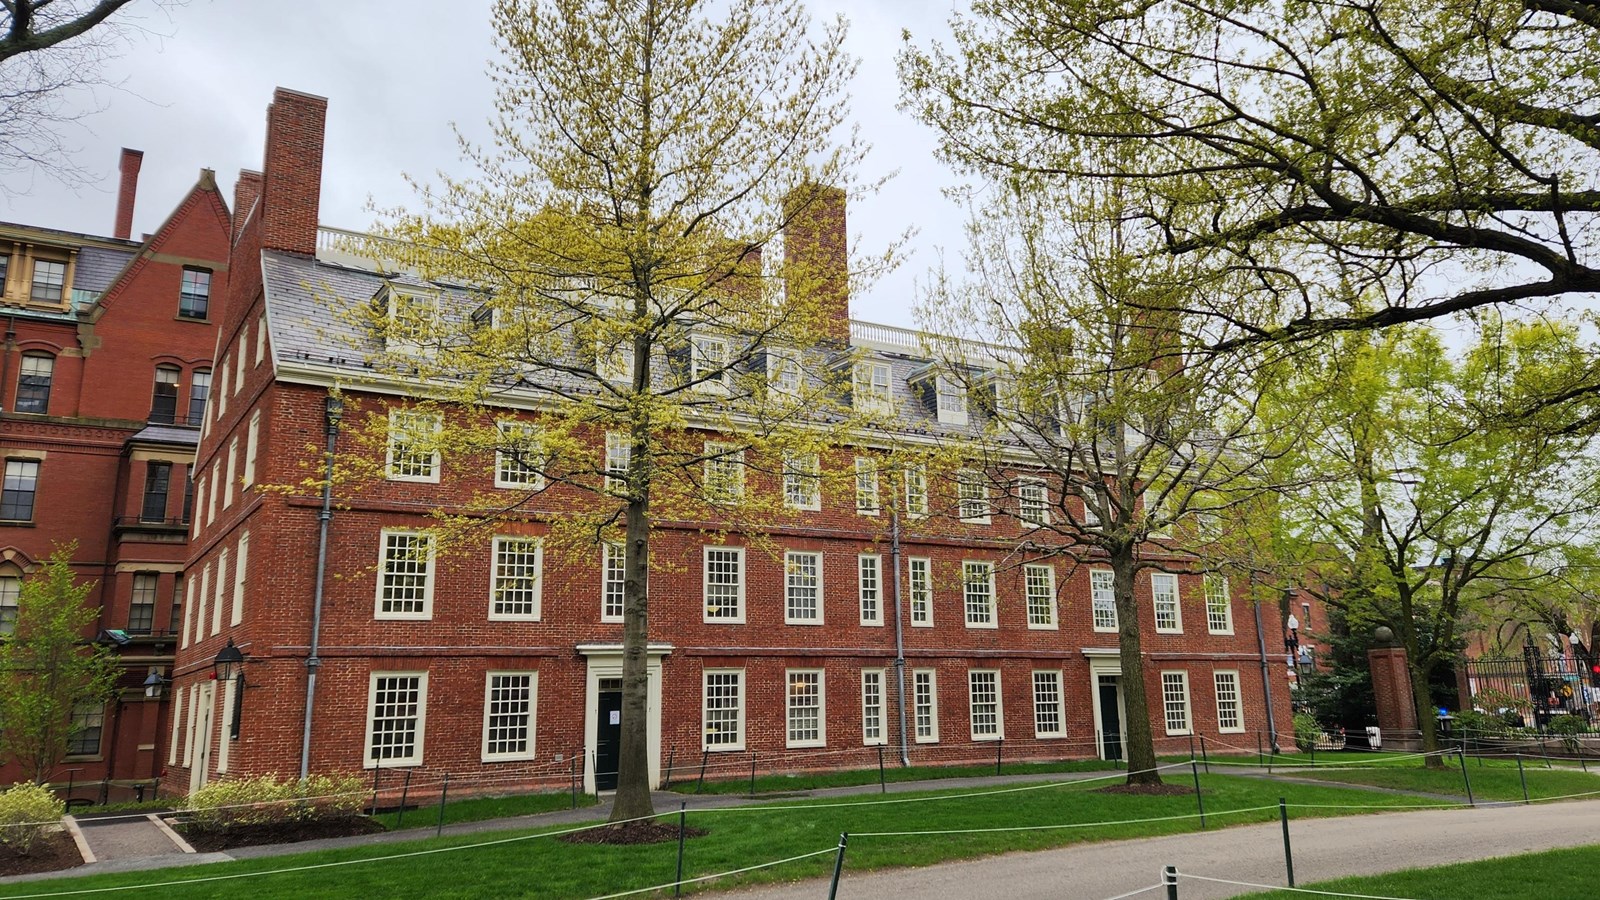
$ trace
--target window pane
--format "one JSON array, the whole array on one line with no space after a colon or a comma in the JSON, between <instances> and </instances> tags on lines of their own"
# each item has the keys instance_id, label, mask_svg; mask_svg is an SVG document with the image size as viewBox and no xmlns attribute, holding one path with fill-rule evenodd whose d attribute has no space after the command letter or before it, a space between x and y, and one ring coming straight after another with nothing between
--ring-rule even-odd
<instances>
[{"instance_id":1,"label":"window pane","mask_svg":"<svg viewBox=\"0 0 1600 900\"><path fill-rule=\"evenodd\" d=\"M991 671L969 671L969 687L972 735L975 739L1000 735L998 672Z\"/></svg>"},{"instance_id":2,"label":"window pane","mask_svg":"<svg viewBox=\"0 0 1600 900\"><path fill-rule=\"evenodd\" d=\"M1189 732L1189 722L1187 702L1187 681L1186 674L1181 672L1164 672L1162 676L1162 688L1166 730L1168 734L1183 734Z\"/></svg>"},{"instance_id":3,"label":"window pane","mask_svg":"<svg viewBox=\"0 0 1600 900\"><path fill-rule=\"evenodd\" d=\"M990 563L970 562L963 562L963 573L966 619L967 625L987 625L994 623L993 596L993 571Z\"/></svg>"},{"instance_id":4,"label":"window pane","mask_svg":"<svg viewBox=\"0 0 1600 900\"><path fill-rule=\"evenodd\" d=\"M931 589L930 560L921 558L912 558L908 563L909 598L911 620L913 624L931 624Z\"/></svg>"},{"instance_id":5,"label":"window pane","mask_svg":"<svg viewBox=\"0 0 1600 900\"><path fill-rule=\"evenodd\" d=\"M623 545L619 543L609 542L604 545L602 604L602 619L609 621L620 621L624 616L625 593L625 551Z\"/></svg>"},{"instance_id":6,"label":"window pane","mask_svg":"<svg viewBox=\"0 0 1600 900\"><path fill-rule=\"evenodd\" d=\"M531 673L490 675L487 688L484 755L489 756L505 756L526 757L532 753L533 677Z\"/></svg>"},{"instance_id":7,"label":"window pane","mask_svg":"<svg viewBox=\"0 0 1600 900\"><path fill-rule=\"evenodd\" d=\"M192 374L190 399L187 418L187 424L198 425L203 421L206 404L210 393L211 375L210 370L197 370Z\"/></svg>"},{"instance_id":8,"label":"window pane","mask_svg":"<svg viewBox=\"0 0 1600 900\"><path fill-rule=\"evenodd\" d=\"M705 551L704 596L707 619L737 619L743 617L740 600L742 591L742 556L739 550L727 548L712 548Z\"/></svg>"},{"instance_id":9,"label":"window pane","mask_svg":"<svg viewBox=\"0 0 1600 900\"><path fill-rule=\"evenodd\" d=\"M420 757L420 748L417 743L421 711L421 676L378 676L373 679L369 761L380 762L389 760L409 761Z\"/></svg>"},{"instance_id":10,"label":"window pane","mask_svg":"<svg viewBox=\"0 0 1600 900\"><path fill-rule=\"evenodd\" d=\"M172 463L163 462L150 462L147 466L146 480L140 519L146 522L161 522L166 520Z\"/></svg>"},{"instance_id":11,"label":"window pane","mask_svg":"<svg viewBox=\"0 0 1600 900\"><path fill-rule=\"evenodd\" d=\"M1115 599L1113 573L1109 570L1090 570L1092 602L1093 627L1098 630L1115 630L1119 627Z\"/></svg>"},{"instance_id":12,"label":"window pane","mask_svg":"<svg viewBox=\"0 0 1600 900\"><path fill-rule=\"evenodd\" d=\"M208 308L211 275L209 271L194 269L184 269L180 290L179 315L192 318L206 318Z\"/></svg>"},{"instance_id":13,"label":"window pane","mask_svg":"<svg viewBox=\"0 0 1600 900\"><path fill-rule=\"evenodd\" d=\"M66 263L44 260L36 260L33 265L33 277L31 289L31 299L36 301L60 304L62 299L66 268Z\"/></svg>"},{"instance_id":14,"label":"window pane","mask_svg":"<svg viewBox=\"0 0 1600 900\"><path fill-rule=\"evenodd\" d=\"M494 541L495 556L491 612L494 617L536 618L539 614L541 549L537 539L498 537Z\"/></svg>"},{"instance_id":15,"label":"window pane","mask_svg":"<svg viewBox=\"0 0 1600 900\"><path fill-rule=\"evenodd\" d=\"M1061 706L1061 677L1059 671L1033 672L1035 723L1036 736L1058 736L1064 733Z\"/></svg>"},{"instance_id":16,"label":"window pane","mask_svg":"<svg viewBox=\"0 0 1600 900\"><path fill-rule=\"evenodd\" d=\"M148 633L152 630L158 581L158 576L154 573L136 573L133 580L133 589L127 631L134 633Z\"/></svg>"},{"instance_id":17,"label":"window pane","mask_svg":"<svg viewBox=\"0 0 1600 900\"><path fill-rule=\"evenodd\" d=\"M709 748L736 747L742 744L742 735L740 731L740 685L742 672L712 672L705 673L704 704L704 732L705 746Z\"/></svg>"},{"instance_id":18,"label":"window pane","mask_svg":"<svg viewBox=\"0 0 1600 900\"><path fill-rule=\"evenodd\" d=\"M791 621L820 622L822 617L821 596L821 557L820 553L790 552L785 555L786 586L786 618Z\"/></svg>"},{"instance_id":19,"label":"window pane","mask_svg":"<svg viewBox=\"0 0 1600 900\"><path fill-rule=\"evenodd\" d=\"M1055 624L1054 570L1048 565L1029 565L1024 567L1024 578L1028 621L1031 626L1049 627Z\"/></svg>"},{"instance_id":20,"label":"window pane","mask_svg":"<svg viewBox=\"0 0 1600 900\"><path fill-rule=\"evenodd\" d=\"M14 408L17 412L47 414L53 371L54 357L45 355L26 355L22 357Z\"/></svg>"},{"instance_id":21,"label":"window pane","mask_svg":"<svg viewBox=\"0 0 1600 900\"><path fill-rule=\"evenodd\" d=\"M788 700L787 709L788 743L792 745L814 745L822 743L821 718L822 698L821 673L814 671L792 671L788 672Z\"/></svg>"},{"instance_id":22,"label":"window pane","mask_svg":"<svg viewBox=\"0 0 1600 900\"><path fill-rule=\"evenodd\" d=\"M862 695L863 741L866 745L885 743L884 711L883 672L868 670L862 672Z\"/></svg>"},{"instance_id":23,"label":"window pane","mask_svg":"<svg viewBox=\"0 0 1600 900\"><path fill-rule=\"evenodd\" d=\"M1234 672L1215 672L1214 677L1219 730L1226 731L1242 730L1238 675Z\"/></svg>"},{"instance_id":24,"label":"window pane","mask_svg":"<svg viewBox=\"0 0 1600 900\"><path fill-rule=\"evenodd\" d=\"M19 521L32 520L39 463L33 460L7 460L2 491L0 491L0 519Z\"/></svg>"},{"instance_id":25,"label":"window pane","mask_svg":"<svg viewBox=\"0 0 1600 900\"><path fill-rule=\"evenodd\" d=\"M384 534L383 570L380 574L379 595L379 611L386 614L409 615L422 615L427 613L430 590L430 575L432 556L432 538L424 534L400 532Z\"/></svg>"},{"instance_id":26,"label":"window pane","mask_svg":"<svg viewBox=\"0 0 1600 900\"><path fill-rule=\"evenodd\" d=\"M18 612L18 604L21 587L21 578L14 575L0 575L0 635L11 633L15 630Z\"/></svg>"},{"instance_id":27,"label":"window pane","mask_svg":"<svg viewBox=\"0 0 1600 900\"><path fill-rule=\"evenodd\" d=\"M861 555L859 559L859 581L860 615L862 623L882 623L881 586L881 557L876 555Z\"/></svg>"}]
</instances>

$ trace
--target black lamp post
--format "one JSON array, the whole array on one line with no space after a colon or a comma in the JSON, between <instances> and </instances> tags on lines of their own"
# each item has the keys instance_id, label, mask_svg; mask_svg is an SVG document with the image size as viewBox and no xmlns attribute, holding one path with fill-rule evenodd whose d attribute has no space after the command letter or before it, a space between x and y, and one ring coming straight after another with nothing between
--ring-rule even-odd
<instances>
[{"instance_id":1,"label":"black lamp post","mask_svg":"<svg viewBox=\"0 0 1600 900\"><path fill-rule=\"evenodd\" d=\"M225 646L216 656L213 661L213 669L216 680L224 684L231 680L235 680L236 688L230 725L230 740L238 740L240 730L243 691L245 687L244 664L244 656L230 638Z\"/></svg>"}]
</instances>

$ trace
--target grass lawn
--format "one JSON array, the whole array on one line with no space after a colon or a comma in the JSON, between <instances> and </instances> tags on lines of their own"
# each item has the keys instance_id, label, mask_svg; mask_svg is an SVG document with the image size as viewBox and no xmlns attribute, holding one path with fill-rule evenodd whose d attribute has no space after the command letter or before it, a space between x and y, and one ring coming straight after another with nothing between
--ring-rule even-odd
<instances>
[{"instance_id":1,"label":"grass lawn","mask_svg":"<svg viewBox=\"0 0 1600 900\"><path fill-rule=\"evenodd\" d=\"M832 848L844 830L851 833L845 873L899 866L1107 839L1141 837L1196 830L1195 797L1100 794L1091 790L1113 780L1061 786L1015 785L1008 788L762 804L758 807L689 813L688 823L710 833L687 841L685 876L714 873ZM675 843L638 846L571 845L529 830L420 840L205 866L2 886L0 897L178 882L158 889L163 898L210 898L223 891L248 893L253 899L316 896L377 896L582 898L669 882L674 878ZM1214 774L1201 777L1210 827L1275 820L1280 794L1294 803L1402 807L1417 804L1413 798L1377 795L1339 786L1286 785ZM823 876L832 868L831 852L718 882L722 885ZM1157 822L981 833L926 834L937 831L1059 825L1182 816ZM224 882L206 880L246 873L272 873ZM1308 810L1298 814L1337 814L1340 810ZM902 831L925 832L918 835L872 834Z\"/></svg>"},{"instance_id":2,"label":"grass lawn","mask_svg":"<svg viewBox=\"0 0 1600 900\"><path fill-rule=\"evenodd\" d=\"M1323 891L1415 898L1419 900L1442 900L1469 896L1476 900L1522 900L1529 897L1558 898L1591 897L1595 895L1595 872L1600 869L1600 845L1391 873L1386 875L1350 878L1298 886ZM1245 895L1253 900L1297 900L1307 895L1286 891L1274 891Z\"/></svg>"},{"instance_id":3,"label":"grass lawn","mask_svg":"<svg viewBox=\"0 0 1600 900\"><path fill-rule=\"evenodd\" d=\"M758 774L755 783L755 793L775 793L879 783L879 769L789 774ZM990 776L997 774L993 765L977 765L948 767L918 766L901 768L891 760L883 771L883 780L890 783L951 778ZM1052 762L1003 764L1000 774L1061 773L1117 770L1117 766L1109 761L1095 759ZM686 794L700 793L750 795L749 777L706 781L701 788L692 772L686 779L681 772L670 787L674 792Z\"/></svg>"},{"instance_id":4,"label":"grass lawn","mask_svg":"<svg viewBox=\"0 0 1600 900\"><path fill-rule=\"evenodd\" d=\"M454 801L447 800L444 811L444 823L449 824L534 814L573 808L572 794L565 792L544 792L518 795L473 797ZM381 813L374 818L389 830L437 827L439 820L437 803L430 804L426 798L416 798L419 804L417 808L406 810L403 816L393 812ZM580 807L597 805L594 795L578 794L576 804Z\"/></svg>"},{"instance_id":5,"label":"grass lawn","mask_svg":"<svg viewBox=\"0 0 1600 900\"><path fill-rule=\"evenodd\" d=\"M1358 784L1465 797L1466 788L1460 763L1451 757L1443 768L1427 769L1415 761L1380 763L1370 768L1319 768L1292 771L1295 777L1350 784ZM1558 797L1590 792L1600 792L1600 771L1586 773L1577 768L1559 767L1547 769L1537 762L1524 760L1528 798L1535 799ZM1495 760L1479 760L1468 758L1466 772L1474 800L1522 801L1523 796L1522 782L1515 761Z\"/></svg>"}]
</instances>

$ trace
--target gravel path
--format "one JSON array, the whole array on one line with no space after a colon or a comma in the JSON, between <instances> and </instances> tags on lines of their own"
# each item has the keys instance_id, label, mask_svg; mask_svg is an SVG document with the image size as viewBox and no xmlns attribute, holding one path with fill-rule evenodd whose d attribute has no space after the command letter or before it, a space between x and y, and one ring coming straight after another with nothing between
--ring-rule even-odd
<instances>
[{"instance_id":1,"label":"gravel path","mask_svg":"<svg viewBox=\"0 0 1600 900\"><path fill-rule=\"evenodd\" d=\"M874 898L1048 900L1104 900L1160 883L1162 866L1173 865L1182 873L1275 886L1286 885L1280 825L1273 824L1229 828L1210 832L1111 842L876 873L850 873L848 859L838 895L841 900ZM1600 800L1528 806L1426 811L1291 821L1297 885L1349 875L1370 874L1600 843ZM816 900L827 896L827 882L814 880L715 895L730 900ZM1213 900L1252 892L1253 888L1182 879L1181 900ZM1138 896L1164 897L1158 889Z\"/></svg>"}]
</instances>

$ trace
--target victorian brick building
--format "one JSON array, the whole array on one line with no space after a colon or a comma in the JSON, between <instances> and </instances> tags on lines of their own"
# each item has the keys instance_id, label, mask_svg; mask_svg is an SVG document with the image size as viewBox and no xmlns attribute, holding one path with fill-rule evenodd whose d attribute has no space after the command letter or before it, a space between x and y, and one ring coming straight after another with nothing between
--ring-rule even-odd
<instances>
[{"instance_id":1,"label":"victorian brick building","mask_svg":"<svg viewBox=\"0 0 1600 900\"><path fill-rule=\"evenodd\" d=\"M392 437L384 483L324 503L315 488L325 442L342 428L328 389L341 386L343 417L385 407L404 413L412 386L376 375L359 348L370 341L340 305L365 306L412 290L467 303L461 287L420 283L394 262L352 259L317 222L325 100L280 88L269 110L264 176L240 197L212 400L203 426L167 758L170 788L189 790L221 775L407 767L429 774L564 780L574 764L590 790L608 786L621 706L621 567L615 548L546 552L539 517L561 507L556 486L475 549L438 555L426 530L431 510L458 508L466 497L528 487L529 475L513 459L490 453L466 457L410 452ZM891 479L856 461L869 451L843 447L817 461L823 471L855 473L815 489L752 469L742 488L782 496L795 514L765 533L766 550L736 530L710 537L704 522L661 521L652 542L649 755L653 784L672 761L761 757L773 766L858 766L905 741L913 761L993 759L998 746L1007 758L1118 756L1123 682L1140 677L1149 691L1159 748L1186 751L1194 734L1239 745L1268 718L1255 614L1228 583L1181 559L1139 581L1147 663L1141 672L1121 672L1108 569L1049 555L1019 562L1012 553L1031 518L1050 514L1049 486L1020 492L1016 508L998 509L934 478ZM948 425L936 405L915 398L929 368L915 333L850 321L840 292L840 358L863 361L867 393L902 407L905 427L929 435ZM817 242L843 267L844 198L830 196L801 227L836 238ZM1277 721L1287 722L1287 693L1276 621L1269 623ZM535 420L536 401L508 391L501 416L510 426ZM215 679L212 661L231 643L244 654L243 678ZM903 711L895 666L897 630L904 635ZM889 491L908 515L891 530ZM308 710L308 676L315 673L315 702Z\"/></svg>"},{"instance_id":2,"label":"victorian brick building","mask_svg":"<svg viewBox=\"0 0 1600 900\"><path fill-rule=\"evenodd\" d=\"M125 668L113 702L79 707L69 757L52 777L55 782L115 779L124 787L160 777L162 693L143 689L149 674L166 672L171 662L187 545L189 476L210 383L220 299L226 284L230 213L207 169L155 232L136 240L130 234L142 153L124 149L115 224L110 237L0 222L0 316L4 317L4 345L0 352L0 453L5 469L0 505L0 639L13 628L22 578L61 545L76 542L70 561L80 580L95 583L87 601L101 608L95 630L84 636L115 647ZM0 784L15 780L15 773L0 769Z\"/></svg>"}]
</instances>

